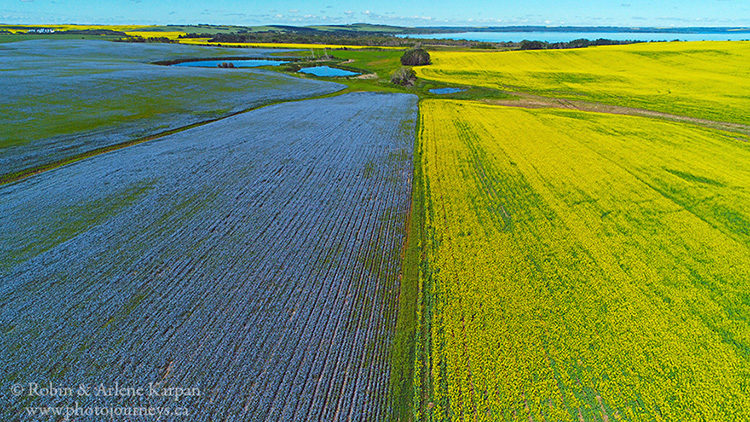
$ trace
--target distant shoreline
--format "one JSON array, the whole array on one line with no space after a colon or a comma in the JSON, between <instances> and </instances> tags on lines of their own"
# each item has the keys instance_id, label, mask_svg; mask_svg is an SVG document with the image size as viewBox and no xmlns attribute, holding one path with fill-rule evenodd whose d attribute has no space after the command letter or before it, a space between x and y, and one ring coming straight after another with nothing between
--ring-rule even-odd
<instances>
[{"instance_id":1,"label":"distant shoreline","mask_svg":"<svg viewBox=\"0 0 750 422\"><path fill-rule=\"evenodd\" d=\"M616 33L620 32L631 33L653 33L676 34L701 34L708 33L712 34L735 33L746 33L750 34L750 27L679 27L669 28L647 27L628 27L598 26L594 27L586 26L504 26L482 27L451 27L440 26L436 27L415 27L411 29L422 31L429 31L433 33L490 32L595 32Z\"/></svg>"}]
</instances>

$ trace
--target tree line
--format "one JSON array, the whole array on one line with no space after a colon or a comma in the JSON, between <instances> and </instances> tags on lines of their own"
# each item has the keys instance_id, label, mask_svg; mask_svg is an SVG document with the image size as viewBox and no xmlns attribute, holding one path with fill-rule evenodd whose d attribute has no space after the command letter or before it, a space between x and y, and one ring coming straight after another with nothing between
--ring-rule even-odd
<instances>
[{"instance_id":1,"label":"tree line","mask_svg":"<svg viewBox=\"0 0 750 422\"><path fill-rule=\"evenodd\" d=\"M541 41L536 41L524 40L519 43L518 49L523 50L559 49L583 48L592 46L613 45L622 45L643 42L641 41L630 40L622 41L601 38L594 40L590 40L583 38L567 42L558 42L552 43Z\"/></svg>"},{"instance_id":2,"label":"tree line","mask_svg":"<svg viewBox=\"0 0 750 422\"><path fill-rule=\"evenodd\" d=\"M568 42L553 42L524 40L520 42L491 42L464 40L438 39L413 39L368 32L357 33L340 31L327 32L312 30L306 31L285 32L273 31L221 33L212 34L206 33L188 33L178 38L203 38L216 43L284 43L307 44L331 44L361 46L379 46L412 47L420 45L442 45L463 47L479 49L517 49L526 50L582 48L591 46L610 45L620 45L641 42L633 40L622 41L599 38L595 40L579 39Z\"/></svg>"}]
</instances>

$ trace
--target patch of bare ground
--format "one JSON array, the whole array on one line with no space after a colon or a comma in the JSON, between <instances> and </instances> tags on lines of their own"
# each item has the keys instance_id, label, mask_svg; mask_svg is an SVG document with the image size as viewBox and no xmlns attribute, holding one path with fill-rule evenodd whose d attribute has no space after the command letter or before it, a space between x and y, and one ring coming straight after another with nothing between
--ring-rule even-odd
<instances>
[{"instance_id":1,"label":"patch of bare ground","mask_svg":"<svg viewBox=\"0 0 750 422\"><path fill-rule=\"evenodd\" d=\"M517 99L483 100L485 103L504 106L528 108L552 108L573 109L583 111L659 118L674 121L691 123L707 127L750 135L750 125L716 121L672 114L643 109L597 103L578 100L572 100L539 96L525 93L513 92ZM747 139L736 138L743 141Z\"/></svg>"},{"instance_id":2,"label":"patch of bare ground","mask_svg":"<svg viewBox=\"0 0 750 422\"><path fill-rule=\"evenodd\" d=\"M606 411L606 409L603 403L602 397L599 395L597 395L596 398L601 409L602 414L602 418L604 422L608 422L610 421L609 416Z\"/></svg>"},{"instance_id":3,"label":"patch of bare ground","mask_svg":"<svg viewBox=\"0 0 750 422\"><path fill-rule=\"evenodd\" d=\"M368 73L370 74L364 74L354 77L357 79L376 79L378 78L377 74L373 73Z\"/></svg>"}]
</instances>

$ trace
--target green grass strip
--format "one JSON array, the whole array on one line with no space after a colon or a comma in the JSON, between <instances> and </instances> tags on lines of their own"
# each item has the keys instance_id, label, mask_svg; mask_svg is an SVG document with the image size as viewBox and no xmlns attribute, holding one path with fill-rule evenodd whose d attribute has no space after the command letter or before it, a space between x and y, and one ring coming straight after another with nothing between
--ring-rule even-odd
<instances>
[{"instance_id":1,"label":"green grass strip","mask_svg":"<svg viewBox=\"0 0 750 422\"><path fill-rule=\"evenodd\" d=\"M392 346L391 361L391 378L390 382L391 400L389 421L413 421L414 376L416 337L418 325L417 307L419 303L419 283L421 263L424 257L422 250L424 234L424 186L422 178L421 151L419 131L421 123L421 115L417 121L414 144L413 161L412 198L410 212L407 221L407 236L403 249L398 311L395 333Z\"/></svg>"}]
</instances>

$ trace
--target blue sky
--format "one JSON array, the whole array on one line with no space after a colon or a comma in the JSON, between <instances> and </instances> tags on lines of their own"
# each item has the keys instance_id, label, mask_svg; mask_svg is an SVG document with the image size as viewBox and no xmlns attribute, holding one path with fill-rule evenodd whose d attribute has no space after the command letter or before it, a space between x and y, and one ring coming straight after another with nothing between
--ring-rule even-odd
<instances>
[{"instance_id":1,"label":"blue sky","mask_svg":"<svg viewBox=\"0 0 750 422\"><path fill-rule=\"evenodd\" d=\"M201 1L187 0L0 0L0 23L13 23L192 24L199 23L253 25L272 23L298 25L329 23L342 24L360 22L415 26L460 25L482 26L495 25L546 25L683 26L750 26L750 0L626 0L604 1L560 0L465 0L452 2L440 0L382 0L374 2L340 0L322 1L294 0L258 1L220 0Z\"/></svg>"}]
</instances>

